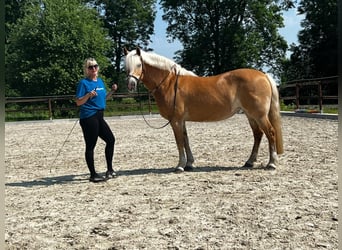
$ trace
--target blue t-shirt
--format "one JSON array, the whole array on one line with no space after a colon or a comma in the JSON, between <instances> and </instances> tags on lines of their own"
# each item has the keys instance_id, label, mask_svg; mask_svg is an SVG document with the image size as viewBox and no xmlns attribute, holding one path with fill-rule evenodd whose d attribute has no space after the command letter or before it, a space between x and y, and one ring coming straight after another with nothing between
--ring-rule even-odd
<instances>
[{"instance_id":1,"label":"blue t-shirt","mask_svg":"<svg viewBox=\"0 0 342 250\"><path fill-rule=\"evenodd\" d=\"M103 81L100 77L99 79L98 77L96 81L86 78L80 80L77 87L76 94L76 98L80 98L82 97L93 90L97 91L97 96L93 96L93 97L88 99L84 104L80 106L80 119L83 119L91 116L95 114L96 114L96 112L100 110L104 110L106 106L106 89Z\"/></svg>"}]
</instances>

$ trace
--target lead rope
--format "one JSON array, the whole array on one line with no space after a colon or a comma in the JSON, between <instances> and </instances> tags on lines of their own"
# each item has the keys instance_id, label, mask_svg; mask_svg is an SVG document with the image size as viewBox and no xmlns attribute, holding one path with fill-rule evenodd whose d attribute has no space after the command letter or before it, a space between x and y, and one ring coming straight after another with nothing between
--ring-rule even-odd
<instances>
[{"instance_id":1,"label":"lead rope","mask_svg":"<svg viewBox=\"0 0 342 250\"><path fill-rule=\"evenodd\" d=\"M51 168L54 164L59 155L60 155L61 151L69 137L74 129L79 120L77 119L69 133L63 143L56 156L54 160L50 166L50 174L51 172Z\"/></svg>"}]
</instances>

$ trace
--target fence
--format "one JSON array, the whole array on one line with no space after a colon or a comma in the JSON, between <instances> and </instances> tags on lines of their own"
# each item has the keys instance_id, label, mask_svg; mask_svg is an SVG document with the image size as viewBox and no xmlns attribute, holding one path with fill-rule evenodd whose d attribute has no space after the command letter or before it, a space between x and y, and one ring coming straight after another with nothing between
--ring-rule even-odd
<instances>
[{"instance_id":1,"label":"fence","mask_svg":"<svg viewBox=\"0 0 342 250\"><path fill-rule=\"evenodd\" d=\"M318 106L321 113L323 112L323 105L325 100L330 100L330 104L338 105L338 89L338 76L329 77L312 79L297 80L291 81L286 83L280 87L280 99L286 102L293 100L295 103L296 109L300 109L301 106L307 105L314 104Z\"/></svg>"},{"instance_id":2,"label":"fence","mask_svg":"<svg viewBox=\"0 0 342 250\"><path fill-rule=\"evenodd\" d=\"M300 109L301 106L309 104L314 104L319 106L319 110L322 114L323 108L324 100L331 100L336 106L338 102L337 90L338 84L338 76L331 77L299 80L288 82L280 86L280 99L285 103L290 103L294 101L296 109ZM40 111L48 113L48 119L52 120L57 117L56 113L66 113L58 115L65 118L75 117L78 109L74 101L74 96L70 95L66 95L64 96L52 96L30 97L5 97L5 105L6 121L11 120L21 120L17 116L10 120L10 114L17 113L30 113ZM152 113L153 111L157 111L155 100L147 93L122 93L118 94L114 94L115 103L107 102L107 109L115 106L116 109L127 110L126 114L132 114L132 110L142 109L147 112ZM125 102L124 99L134 99L134 102ZM38 119L45 119L46 114L44 117ZM36 115L32 119L37 119ZM30 119L25 116L25 120ZM67 114L67 112L71 112L71 114Z\"/></svg>"},{"instance_id":3,"label":"fence","mask_svg":"<svg viewBox=\"0 0 342 250\"><path fill-rule=\"evenodd\" d=\"M22 118L12 115L12 119L10 114L32 114L36 112L44 113L40 117L31 115L32 118L39 119L44 119L47 111L48 119L52 120L58 116L63 116L65 118L76 117L78 110L78 108L75 103L73 95L67 95L63 96L51 96L29 97L5 97L5 105L6 121L11 120L28 120L27 115ZM114 106L116 110L122 110L118 114L130 113L134 110L138 111L142 110L151 113L156 109L156 104L153 98L147 93L122 93L113 95L113 101L107 101L107 110L114 110ZM59 115L55 114L59 112ZM64 114L60 115L64 112Z\"/></svg>"}]
</instances>

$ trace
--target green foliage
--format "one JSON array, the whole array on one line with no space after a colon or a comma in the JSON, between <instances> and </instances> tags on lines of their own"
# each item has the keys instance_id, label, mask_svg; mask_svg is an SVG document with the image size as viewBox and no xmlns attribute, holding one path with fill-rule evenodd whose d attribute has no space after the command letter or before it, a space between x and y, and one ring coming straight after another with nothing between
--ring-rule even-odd
<instances>
[{"instance_id":1,"label":"green foliage","mask_svg":"<svg viewBox=\"0 0 342 250\"><path fill-rule=\"evenodd\" d=\"M148 101L144 100L141 100L137 101L133 98L124 98L120 101L114 100L115 101L107 102L107 107L105 111L105 115L107 116L128 115L136 115L152 113L159 113L158 107L157 107L156 103L151 103L151 105Z\"/></svg>"},{"instance_id":2,"label":"green foliage","mask_svg":"<svg viewBox=\"0 0 342 250\"><path fill-rule=\"evenodd\" d=\"M100 75L110 87L115 81L119 86L118 91L123 92L127 91L125 73L122 69L122 50L123 46L132 47L139 46L147 48L154 30L155 6L155 0L118 0L114 1L104 0L84 1L74 0L15 0L6 2L5 6L6 14L6 91L5 96L29 96L74 94L79 79L83 77L82 65L85 58L94 57L100 65Z\"/></svg>"},{"instance_id":3,"label":"green foliage","mask_svg":"<svg viewBox=\"0 0 342 250\"><path fill-rule=\"evenodd\" d=\"M23 96L57 95L74 94L77 82L83 75L82 65L85 58L90 57L95 57L101 66L101 68L106 68L109 63L105 55L109 48L109 41L106 33L97 17L96 11L80 4L78 0L43 0L38 3L34 2L23 6L25 15L16 22L11 28L11 32L8 38L6 52L6 81L10 89L19 93ZM11 94L9 91L6 95Z\"/></svg>"},{"instance_id":4,"label":"green foliage","mask_svg":"<svg viewBox=\"0 0 342 250\"><path fill-rule=\"evenodd\" d=\"M18 19L23 17L25 13L24 14L24 10L23 6L28 2L34 2L34 0L12 0L10 1L5 1L5 34L6 38L5 41L7 41L8 34L10 34L11 28L16 22Z\"/></svg>"},{"instance_id":5,"label":"green foliage","mask_svg":"<svg viewBox=\"0 0 342 250\"><path fill-rule=\"evenodd\" d=\"M155 0L96 0L91 2L97 9L102 19L103 19L104 27L108 30L109 36L113 42L110 54L106 54L111 60L112 64L105 73L108 75L120 84L124 83L125 86L119 86L119 89L126 90L126 85L124 79L125 75L122 72L122 51L124 46L134 48L138 46L146 48L152 38L150 38L154 31L154 21L156 12L154 6Z\"/></svg>"},{"instance_id":6,"label":"green foliage","mask_svg":"<svg viewBox=\"0 0 342 250\"><path fill-rule=\"evenodd\" d=\"M136 100L135 99L130 97L131 98L122 98L121 103L126 104L135 104L136 102Z\"/></svg>"},{"instance_id":7,"label":"green foliage","mask_svg":"<svg viewBox=\"0 0 342 250\"><path fill-rule=\"evenodd\" d=\"M160 2L165 13L163 19L167 21L169 25L167 31L171 39L179 39L184 46L184 50L178 52L177 60L185 67L190 69L201 75L210 75L220 73L237 68L246 67L252 67L260 69L265 66L270 66L276 74L279 70L277 66L284 57L287 45L284 39L278 34L277 29L283 26L283 19L281 15L283 4L278 4L279 1L257 0L246 1L234 0L221 1L217 0L183 1L167 0L161 0Z\"/></svg>"},{"instance_id":8,"label":"green foliage","mask_svg":"<svg viewBox=\"0 0 342 250\"><path fill-rule=\"evenodd\" d=\"M298 10L299 14L305 15L305 17L301 24L302 28L298 35L299 45L292 45L290 50L292 51L291 58L284 63L284 77L286 81L297 79L304 79L338 75L337 74L338 56L337 7L337 2L334 0L328 0L324 1L318 0L303 0L299 2Z\"/></svg>"},{"instance_id":9,"label":"green foliage","mask_svg":"<svg viewBox=\"0 0 342 250\"><path fill-rule=\"evenodd\" d=\"M280 102L280 110L283 111L293 111L297 108L296 107L294 103L289 103L291 104L286 105L282 99Z\"/></svg>"}]
</instances>

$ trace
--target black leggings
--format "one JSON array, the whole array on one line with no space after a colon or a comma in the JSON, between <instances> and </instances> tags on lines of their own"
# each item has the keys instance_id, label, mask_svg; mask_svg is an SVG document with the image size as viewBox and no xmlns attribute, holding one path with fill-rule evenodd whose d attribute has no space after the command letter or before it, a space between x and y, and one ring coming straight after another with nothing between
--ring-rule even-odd
<instances>
[{"instance_id":1,"label":"black leggings","mask_svg":"<svg viewBox=\"0 0 342 250\"><path fill-rule=\"evenodd\" d=\"M98 111L96 114L88 118L80 119L80 123L83 133L86 146L85 155L86 162L89 169L91 176L96 174L94 163L94 151L97 141L98 137L105 141L106 145L105 150L105 155L107 166L107 170L113 170L112 163L114 151L115 138L110 128L106 122L103 117L103 111Z\"/></svg>"}]
</instances>

